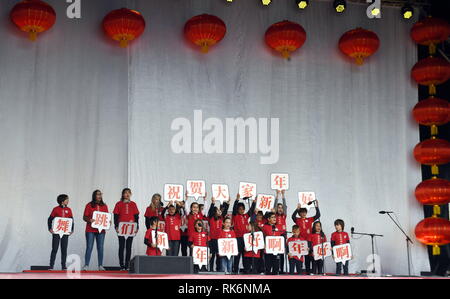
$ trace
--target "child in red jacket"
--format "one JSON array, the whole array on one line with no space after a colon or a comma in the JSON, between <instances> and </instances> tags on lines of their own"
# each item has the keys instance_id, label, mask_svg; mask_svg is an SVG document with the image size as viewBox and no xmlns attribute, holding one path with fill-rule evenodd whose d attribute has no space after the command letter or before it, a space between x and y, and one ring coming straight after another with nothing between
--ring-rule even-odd
<instances>
[{"instance_id":1,"label":"child in red jacket","mask_svg":"<svg viewBox=\"0 0 450 299\"><path fill-rule=\"evenodd\" d=\"M254 273L252 274L260 273L264 272L261 255L261 248L259 251L258 249L256 253L251 249L248 251L244 250L243 260L244 272L245 274L249 274ZM256 222L253 221L249 223L248 228L249 233L253 233L260 232L261 230ZM264 242L263 238L258 242Z\"/></svg>"},{"instance_id":2,"label":"child in red jacket","mask_svg":"<svg viewBox=\"0 0 450 299\"><path fill-rule=\"evenodd\" d=\"M202 220L198 219L197 221L196 219L194 226L195 230L189 237L189 247L191 248L191 252L193 252L193 248L196 246L201 247L208 247L208 244L210 239L208 233L204 228L204 225ZM194 265L194 273L197 273L201 270L202 271L207 271L206 267L203 265L201 269L200 269L198 265Z\"/></svg>"},{"instance_id":3,"label":"child in red jacket","mask_svg":"<svg viewBox=\"0 0 450 299\"><path fill-rule=\"evenodd\" d=\"M223 222L224 216L227 212L229 207L229 200L223 203L220 207L216 207L215 204L216 202L213 196L211 205L208 214L210 234L210 239L209 246L211 255L210 264L210 271L214 271L214 262L216 259L216 271L220 271L220 260L218 254L218 244L217 240L219 236L222 229Z\"/></svg>"},{"instance_id":4,"label":"child in red jacket","mask_svg":"<svg viewBox=\"0 0 450 299\"><path fill-rule=\"evenodd\" d=\"M222 230L219 235L218 239L227 238L236 238L236 234L235 233L231 228L231 220L229 217L225 217L223 221L223 225ZM232 256L229 260L226 256L220 256L221 264L221 271L227 273L225 274L230 274L232 270L234 260Z\"/></svg>"},{"instance_id":5,"label":"child in red jacket","mask_svg":"<svg viewBox=\"0 0 450 299\"><path fill-rule=\"evenodd\" d=\"M339 219L336 219L334 223L336 230L331 236L331 245L332 247L345 244L350 243L350 239L348 235L344 230L345 225L343 220ZM342 262L338 262L340 263L336 263L336 274L340 276L342 269ZM348 262L347 260L343 266L344 270L344 275L348 275Z\"/></svg>"},{"instance_id":6,"label":"child in red jacket","mask_svg":"<svg viewBox=\"0 0 450 299\"><path fill-rule=\"evenodd\" d=\"M291 253L288 254L289 263L290 275L293 275L295 272L296 269L299 276L302 272L302 267L304 260L304 256L299 257L295 256L294 255L293 257ZM293 225L292 230L293 235L287 240L287 244L294 241L308 241L300 235L300 230L298 226L297 225Z\"/></svg>"},{"instance_id":7,"label":"child in red jacket","mask_svg":"<svg viewBox=\"0 0 450 299\"><path fill-rule=\"evenodd\" d=\"M320 221L316 221L313 225L312 233L309 236L309 240L308 238L309 243L310 255L313 259L313 255L312 251L314 246L327 242L326 236L325 235L322 229L321 223ZM324 260L322 259L318 259L320 260L313 260L312 274L323 274L323 266Z\"/></svg>"},{"instance_id":8,"label":"child in red jacket","mask_svg":"<svg viewBox=\"0 0 450 299\"><path fill-rule=\"evenodd\" d=\"M276 218L277 220L275 213L270 212L265 215L268 221L264 226L263 231L265 237L270 236L283 236L282 226L277 225ZM277 276L279 274L280 264L280 257L282 254L273 255L275 254L268 254L266 253L264 257L265 262L266 274L268 275L272 274ZM283 246L284 244L286 242L283 242Z\"/></svg>"},{"instance_id":9,"label":"child in red jacket","mask_svg":"<svg viewBox=\"0 0 450 299\"><path fill-rule=\"evenodd\" d=\"M159 256L161 255L161 251L158 247L157 249L157 244L153 242L153 233L154 231L156 235L159 231L160 230L157 230L158 217L154 216L149 219L150 228L149 226L149 228L146 232L144 240L144 244L148 246L147 247L146 254L149 256Z\"/></svg>"},{"instance_id":10,"label":"child in red jacket","mask_svg":"<svg viewBox=\"0 0 450 299\"><path fill-rule=\"evenodd\" d=\"M180 246L181 232L181 225L182 219L181 212L182 206L180 202L176 202L175 206L171 201L168 206L164 209L162 214L165 222L165 232L167 233L168 237L169 246L169 250L167 250L167 256L178 256Z\"/></svg>"}]
</instances>

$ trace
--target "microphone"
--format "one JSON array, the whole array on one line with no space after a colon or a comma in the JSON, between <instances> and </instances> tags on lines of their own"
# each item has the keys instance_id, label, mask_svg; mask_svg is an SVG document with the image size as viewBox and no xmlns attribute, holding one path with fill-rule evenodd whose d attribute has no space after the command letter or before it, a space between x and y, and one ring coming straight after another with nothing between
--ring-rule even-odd
<instances>
[{"instance_id":1,"label":"microphone","mask_svg":"<svg viewBox=\"0 0 450 299\"><path fill-rule=\"evenodd\" d=\"M353 228L355 227L351 227L351 234L353 235L355 229Z\"/></svg>"},{"instance_id":2,"label":"microphone","mask_svg":"<svg viewBox=\"0 0 450 299\"><path fill-rule=\"evenodd\" d=\"M393 211L379 211L379 214L386 214L395 213Z\"/></svg>"},{"instance_id":3,"label":"microphone","mask_svg":"<svg viewBox=\"0 0 450 299\"><path fill-rule=\"evenodd\" d=\"M312 203L317 201L318 200L314 200L309 202L308 201L307 205L311 205Z\"/></svg>"}]
</instances>

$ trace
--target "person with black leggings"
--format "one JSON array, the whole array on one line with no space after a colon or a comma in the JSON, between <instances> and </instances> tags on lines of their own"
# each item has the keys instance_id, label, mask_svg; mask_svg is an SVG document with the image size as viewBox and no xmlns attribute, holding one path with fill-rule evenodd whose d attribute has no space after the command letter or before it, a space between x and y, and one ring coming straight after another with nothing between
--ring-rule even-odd
<instances>
[{"instance_id":1,"label":"person with black leggings","mask_svg":"<svg viewBox=\"0 0 450 299\"><path fill-rule=\"evenodd\" d=\"M121 200L117 202L113 211L114 217L114 223L117 233L120 222L137 222L137 227L136 234L139 229L139 212L136 203L130 200L132 194L130 188L126 188L122 190ZM128 270L131 256L133 237L128 237L126 240L124 236L119 236L119 261L121 270ZM124 251L126 251L125 258L124 257Z\"/></svg>"},{"instance_id":2,"label":"person with black leggings","mask_svg":"<svg viewBox=\"0 0 450 299\"><path fill-rule=\"evenodd\" d=\"M57 200L58 206L53 209L49 217L47 222L49 231L52 235L52 249L50 257L50 265L49 270L53 270L56 257L59 246L61 246L61 260L62 270L67 270L66 262L68 242L68 238L73 232L74 225L73 218L72 210L68 207L69 199L68 195L64 194L59 194ZM64 235L61 237L53 232L52 225L53 221L55 217L66 218L71 218L72 222L71 231L69 235Z\"/></svg>"}]
</instances>

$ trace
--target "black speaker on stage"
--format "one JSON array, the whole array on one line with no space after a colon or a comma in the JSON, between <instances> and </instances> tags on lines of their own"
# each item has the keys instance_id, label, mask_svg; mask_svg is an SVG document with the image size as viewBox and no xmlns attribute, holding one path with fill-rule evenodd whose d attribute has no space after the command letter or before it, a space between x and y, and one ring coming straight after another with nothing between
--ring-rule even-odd
<instances>
[{"instance_id":1,"label":"black speaker on stage","mask_svg":"<svg viewBox=\"0 0 450 299\"><path fill-rule=\"evenodd\" d=\"M130 265L130 273L139 274L193 274L193 261L192 257L180 256L136 256L131 259Z\"/></svg>"}]
</instances>

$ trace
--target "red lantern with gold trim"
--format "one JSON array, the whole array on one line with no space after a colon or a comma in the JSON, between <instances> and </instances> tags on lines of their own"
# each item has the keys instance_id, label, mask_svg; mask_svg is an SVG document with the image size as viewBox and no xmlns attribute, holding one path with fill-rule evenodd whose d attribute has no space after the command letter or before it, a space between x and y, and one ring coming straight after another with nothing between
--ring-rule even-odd
<instances>
[{"instance_id":1,"label":"red lantern with gold trim","mask_svg":"<svg viewBox=\"0 0 450 299\"><path fill-rule=\"evenodd\" d=\"M362 65L365 59L373 54L379 49L380 43L378 36L374 32L361 28L357 28L346 32L343 34L339 41L339 49L346 55L352 58L354 58L357 65Z\"/></svg>"},{"instance_id":2,"label":"red lantern with gold trim","mask_svg":"<svg viewBox=\"0 0 450 299\"><path fill-rule=\"evenodd\" d=\"M415 158L419 163L432 166L432 174L437 175L438 171L437 165L446 164L450 162L450 142L446 140L436 138L434 135L432 138L423 141L416 145L413 153Z\"/></svg>"},{"instance_id":3,"label":"red lantern with gold trim","mask_svg":"<svg viewBox=\"0 0 450 299\"><path fill-rule=\"evenodd\" d=\"M450 106L449 102L443 99L437 98L433 96L418 102L413 109L413 116L417 123L427 126L431 126L432 135L437 135L437 126L443 125L450 121Z\"/></svg>"},{"instance_id":4,"label":"red lantern with gold trim","mask_svg":"<svg viewBox=\"0 0 450 299\"><path fill-rule=\"evenodd\" d=\"M267 45L276 51L280 53L284 58L289 59L291 53L297 50L302 47L306 40L306 33L302 26L299 24L285 20L284 21L276 23L270 26L267 30L265 34L265 40Z\"/></svg>"},{"instance_id":5,"label":"red lantern with gold trim","mask_svg":"<svg viewBox=\"0 0 450 299\"><path fill-rule=\"evenodd\" d=\"M413 40L420 45L424 45L429 47L429 53L433 55L436 51L436 44L443 42L447 40L450 34L450 25L446 21L442 19L436 18L430 16L419 21L415 23L411 29L410 34Z\"/></svg>"},{"instance_id":6,"label":"red lantern with gold trim","mask_svg":"<svg viewBox=\"0 0 450 299\"><path fill-rule=\"evenodd\" d=\"M431 179L425 180L418 185L415 190L415 197L421 204L426 205L442 205L450 203L450 181L440 178L434 177Z\"/></svg>"},{"instance_id":7,"label":"red lantern with gold trim","mask_svg":"<svg viewBox=\"0 0 450 299\"><path fill-rule=\"evenodd\" d=\"M191 42L200 47L202 53L207 53L211 46L215 45L223 39L226 33L226 26L224 22L219 18L215 16L206 14L195 16L187 21L184 27L184 34L187 39Z\"/></svg>"},{"instance_id":8,"label":"red lantern with gold trim","mask_svg":"<svg viewBox=\"0 0 450 299\"><path fill-rule=\"evenodd\" d=\"M107 35L114 40L118 41L121 47L125 48L128 46L129 42L137 38L144 32L146 24L144 19L142 15L138 11L125 8L121 8L110 12L104 17L102 25L104 30Z\"/></svg>"},{"instance_id":9,"label":"red lantern with gold trim","mask_svg":"<svg viewBox=\"0 0 450 299\"><path fill-rule=\"evenodd\" d=\"M21 30L29 34L29 39L33 41L37 40L37 35L48 30L55 24L56 18L56 14L54 10L50 5L43 1L37 0L23 0L15 5L11 11L10 16L13 23Z\"/></svg>"},{"instance_id":10,"label":"red lantern with gold trim","mask_svg":"<svg viewBox=\"0 0 450 299\"><path fill-rule=\"evenodd\" d=\"M433 246L433 255L440 255L440 250L439 246L445 245L450 243L450 221L446 219L435 217L429 217L419 222L416 227L415 230L416 239L422 243L428 245Z\"/></svg>"},{"instance_id":11,"label":"red lantern with gold trim","mask_svg":"<svg viewBox=\"0 0 450 299\"><path fill-rule=\"evenodd\" d=\"M435 57L430 56L430 57L423 59L419 60L413 67L411 71L411 76L418 84L422 85L429 86L429 91L430 95L436 94L436 86L445 82L450 78L450 63L443 58Z\"/></svg>"}]
</instances>

